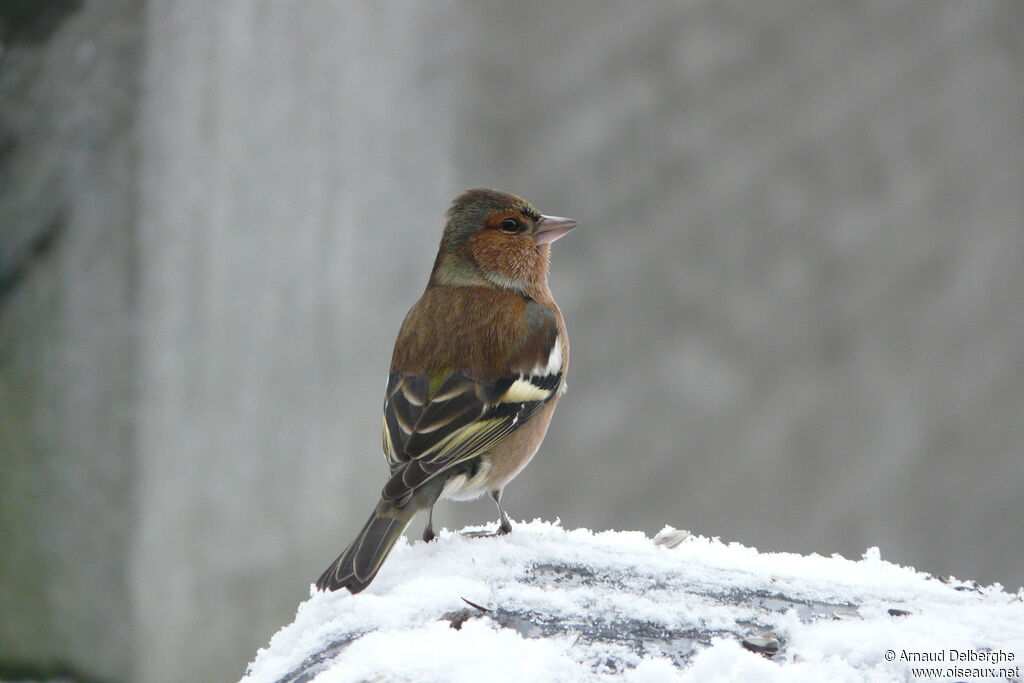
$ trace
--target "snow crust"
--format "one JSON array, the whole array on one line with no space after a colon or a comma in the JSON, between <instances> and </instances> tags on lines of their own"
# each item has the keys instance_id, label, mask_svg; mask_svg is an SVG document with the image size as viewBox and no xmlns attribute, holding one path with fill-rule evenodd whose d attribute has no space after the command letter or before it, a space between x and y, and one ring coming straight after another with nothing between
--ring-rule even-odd
<instances>
[{"instance_id":1,"label":"snow crust","mask_svg":"<svg viewBox=\"0 0 1024 683\"><path fill-rule=\"evenodd\" d=\"M676 532L669 526L654 540L639 532L565 530L556 523L537 521L516 525L512 535L493 538L468 538L445 529L433 543L400 541L373 584L361 594L310 592L310 599L300 605L293 623L281 629L257 655L243 680L249 683L279 681L347 683L370 681L535 681L544 683L623 680L628 682L697 681L910 681L912 666L1012 667L1021 665L1024 654L1024 590L1009 594L1001 586L979 587L970 582L946 581L881 560L878 548L868 548L862 559L759 552L752 547ZM973 662L911 663L902 654L950 651L1006 652L1014 659L996 664ZM772 658L743 648L741 640L768 629L776 634L783 645ZM483 612L467 605L464 599L492 611ZM910 612L904 616L891 616L890 608ZM635 637L638 632L653 634L646 641ZM894 661L886 661L886 650L897 653Z\"/></svg>"}]
</instances>

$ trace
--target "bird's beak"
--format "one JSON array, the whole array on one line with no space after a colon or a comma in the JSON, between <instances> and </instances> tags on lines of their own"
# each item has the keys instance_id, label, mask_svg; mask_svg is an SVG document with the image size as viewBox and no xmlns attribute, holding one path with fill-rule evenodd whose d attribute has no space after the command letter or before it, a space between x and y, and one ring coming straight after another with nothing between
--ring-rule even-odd
<instances>
[{"instance_id":1,"label":"bird's beak","mask_svg":"<svg viewBox=\"0 0 1024 683\"><path fill-rule=\"evenodd\" d=\"M537 225L537 231L533 236L536 243L539 245L552 243L566 234L578 225L578 221L568 218L542 215Z\"/></svg>"}]
</instances>

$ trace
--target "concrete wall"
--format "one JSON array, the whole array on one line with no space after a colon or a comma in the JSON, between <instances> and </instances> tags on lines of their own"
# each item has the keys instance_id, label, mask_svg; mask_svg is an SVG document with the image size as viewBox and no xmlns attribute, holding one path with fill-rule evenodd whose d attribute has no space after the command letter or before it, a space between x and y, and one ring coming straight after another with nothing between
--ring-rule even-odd
<instances>
[{"instance_id":1,"label":"concrete wall","mask_svg":"<svg viewBox=\"0 0 1024 683\"><path fill-rule=\"evenodd\" d=\"M134 623L126 548L132 543L136 452L135 363L138 264L134 252L137 222L135 114L138 104L142 13L137 2L111 2L81 6L73 2L53 2L20 16L14 4L4 5L0 29L0 277L0 672L45 674L60 671L122 681L133 665L131 635Z\"/></svg>"},{"instance_id":2,"label":"concrete wall","mask_svg":"<svg viewBox=\"0 0 1024 683\"><path fill-rule=\"evenodd\" d=\"M446 203L466 186L492 185L525 195L545 211L580 218L584 225L555 248L552 282L574 339L570 387L541 454L505 495L512 517L560 517L567 526L657 529L665 522L771 549L858 554L878 544L884 557L930 570L1020 586L1024 388L1024 84L1024 11L1016 2L666 2L460 3L264 3L182 0L172 3L71 3L46 37L5 40L0 65L0 259L5 285L0 297L1 609L0 661L68 667L109 680L229 680L290 615L314 578L363 522L384 479L378 439L381 395L394 334L429 273ZM448 526L493 518L484 502L440 506L435 521Z\"/></svg>"}]
</instances>

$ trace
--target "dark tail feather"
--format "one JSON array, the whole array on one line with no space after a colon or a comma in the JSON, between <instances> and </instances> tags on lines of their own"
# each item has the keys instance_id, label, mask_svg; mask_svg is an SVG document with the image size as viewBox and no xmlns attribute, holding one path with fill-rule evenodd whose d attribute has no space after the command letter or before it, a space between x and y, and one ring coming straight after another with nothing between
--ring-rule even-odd
<instances>
[{"instance_id":1,"label":"dark tail feather","mask_svg":"<svg viewBox=\"0 0 1024 683\"><path fill-rule=\"evenodd\" d=\"M400 535L418 511L411 504L399 509L392 504L381 501L378 505L358 536L319 578L316 583L317 589L334 591L344 587L352 593L358 593L369 585Z\"/></svg>"}]
</instances>

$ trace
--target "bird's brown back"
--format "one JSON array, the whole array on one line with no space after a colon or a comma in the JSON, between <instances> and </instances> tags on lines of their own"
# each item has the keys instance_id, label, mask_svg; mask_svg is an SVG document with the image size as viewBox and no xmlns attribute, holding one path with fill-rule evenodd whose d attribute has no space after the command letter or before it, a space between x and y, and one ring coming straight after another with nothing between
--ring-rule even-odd
<instances>
[{"instance_id":1,"label":"bird's brown back","mask_svg":"<svg viewBox=\"0 0 1024 683\"><path fill-rule=\"evenodd\" d=\"M425 373L432 376L444 372L457 371L477 381L491 381L497 378L527 371L545 361L562 323L558 307L541 304L512 291L481 287L430 286L407 314L400 331L393 355L391 370L409 374Z\"/></svg>"}]
</instances>

